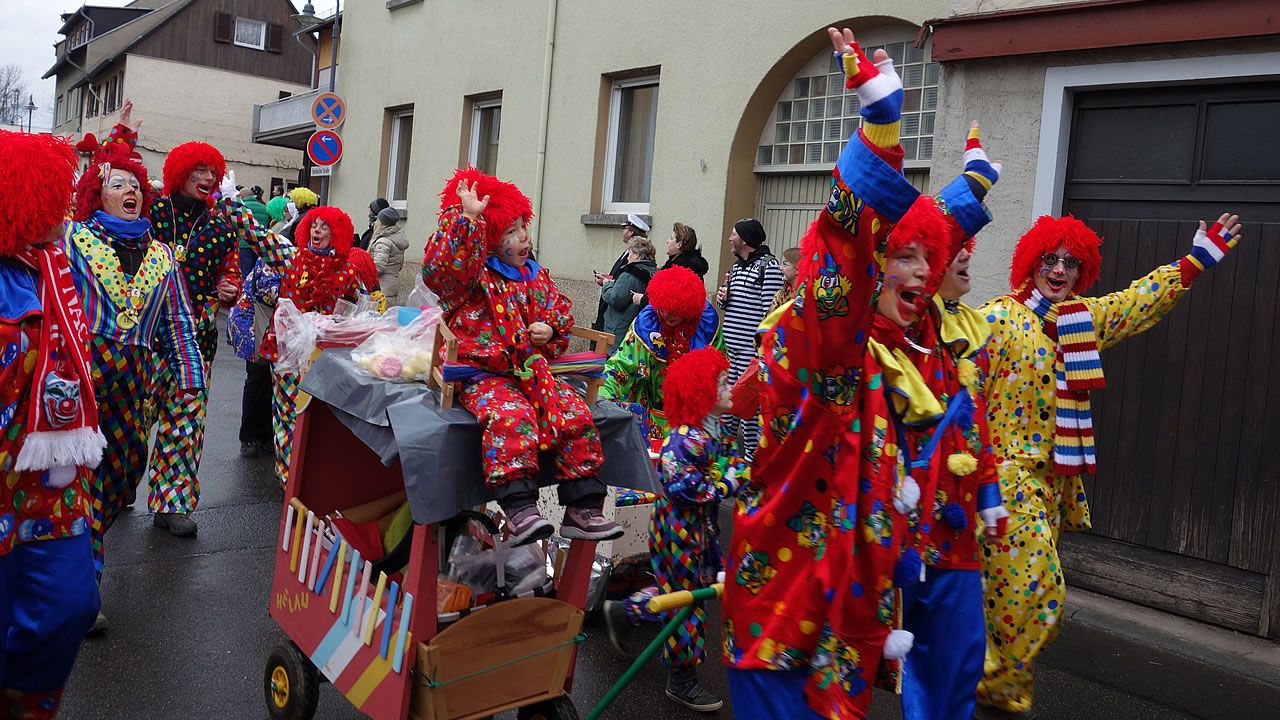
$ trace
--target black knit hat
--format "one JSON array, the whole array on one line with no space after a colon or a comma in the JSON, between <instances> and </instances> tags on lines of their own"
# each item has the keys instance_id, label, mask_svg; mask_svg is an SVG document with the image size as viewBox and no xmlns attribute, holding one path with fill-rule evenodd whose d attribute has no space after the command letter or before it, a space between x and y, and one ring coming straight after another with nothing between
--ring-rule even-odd
<instances>
[{"instance_id":1,"label":"black knit hat","mask_svg":"<svg viewBox=\"0 0 1280 720\"><path fill-rule=\"evenodd\" d=\"M757 220L753 218L747 218L738 221L734 224L734 228L741 239L749 246L754 249L758 248L764 244L766 240L766 233L761 223Z\"/></svg>"}]
</instances>

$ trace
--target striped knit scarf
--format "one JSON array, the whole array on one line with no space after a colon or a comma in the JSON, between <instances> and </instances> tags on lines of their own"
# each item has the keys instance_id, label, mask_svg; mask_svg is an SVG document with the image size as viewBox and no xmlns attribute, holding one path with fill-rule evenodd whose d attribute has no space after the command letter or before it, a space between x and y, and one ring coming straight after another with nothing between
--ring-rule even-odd
<instances>
[{"instance_id":1,"label":"striped knit scarf","mask_svg":"<svg viewBox=\"0 0 1280 720\"><path fill-rule=\"evenodd\" d=\"M1057 343L1055 369L1057 406L1055 424L1054 473L1072 475L1096 472L1096 459L1089 393L1091 389L1105 387L1097 337L1092 316L1087 306L1079 300L1068 300L1055 304L1047 300L1030 282L1013 297L1041 317L1044 332Z\"/></svg>"}]
</instances>

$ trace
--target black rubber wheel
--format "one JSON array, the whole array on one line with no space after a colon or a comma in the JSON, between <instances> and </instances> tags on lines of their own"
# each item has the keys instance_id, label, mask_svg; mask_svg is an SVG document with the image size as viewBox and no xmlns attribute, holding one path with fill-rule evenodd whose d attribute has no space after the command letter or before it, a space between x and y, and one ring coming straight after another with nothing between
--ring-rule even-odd
<instances>
[{"instance_id":1,"label":"black rubber wheel","mask_svg":"<svg viewBox=\"0 0 1280 720\"><path fill-rule=\"evenodd\" d=\"M274 720L312 720L316 712L319 692L319 674L317 668L294 644L276 646L269 655L264 672L264 695L269 715Z\"/></svg>"},{"instance_id":2,"label":"black rubber wheel","mask_svg":"<svg viewBox=\"0 0 1280 720\"><path fill-rule=\"evenodd\" d=\"M549 701L545 701L519 708L517 714L518 720L579 720L580 716L569 696L565 695Z\"/></svg>"}]
</instances>

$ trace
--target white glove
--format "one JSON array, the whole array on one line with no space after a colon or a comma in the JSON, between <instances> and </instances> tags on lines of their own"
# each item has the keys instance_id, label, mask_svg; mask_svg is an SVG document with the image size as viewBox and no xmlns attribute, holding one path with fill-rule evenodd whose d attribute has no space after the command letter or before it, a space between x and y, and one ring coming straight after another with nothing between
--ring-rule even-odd
<instances>
[{"instance_id":1,"label":"white glove","mask_svg":"<svg viewBox=\"0 0 1280 720\"><path fill-rule=\"evenodd\" d=\"M233 198L237 197L238 193L236 189L235 175L234 170L227 170L219 189L220 194L224 198Z\"/></svg>"}]
</instances>

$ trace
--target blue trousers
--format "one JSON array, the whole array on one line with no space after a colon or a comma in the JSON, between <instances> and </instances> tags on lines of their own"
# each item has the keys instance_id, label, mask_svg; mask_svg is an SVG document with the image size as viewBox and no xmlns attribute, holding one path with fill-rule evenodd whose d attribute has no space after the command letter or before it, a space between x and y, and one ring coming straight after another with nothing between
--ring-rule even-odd
<instances>
[{"instance_id":1,"label":"blue trousers","mask_svg":"<svg viewBox=\"0 0 1280 720\"><path fill-rule=\"evenodd\" d=\"M823 716L816 713L808 706L804 696L804 688L809 674L799 671L747 670L727 668L727 672L733 705L734 717L738 720L824 720Z\"/></svg>"},{"instance_id":2,"label":"blue trousers","mask_svg":"<svg viewBox=\"0 0 1280 720\"><path fill-rule=\"evenodd\" d=\"M5 639L4 652L0 657L0 706L9 691L30 695L45 695L54 706L69 675L84 635L92 625L100 606L90 537L87 533L80 536L22 543L0 558L0 635Z\"/></svg>"},{"instance_id":3,"label":"blue trousers","mask_svg":"<svg viewBox=\"0 0 1280 720\"><path fill-rule=\"evenodd\" d=\"M903 591L903 627L915 635L912 649L903 662L902 683L902 707L904 720L971 720L975 710L977 686L982 677L986 638L980 570L941 570L929 567L925 581Z\"/></svg>"}]
</instances>

